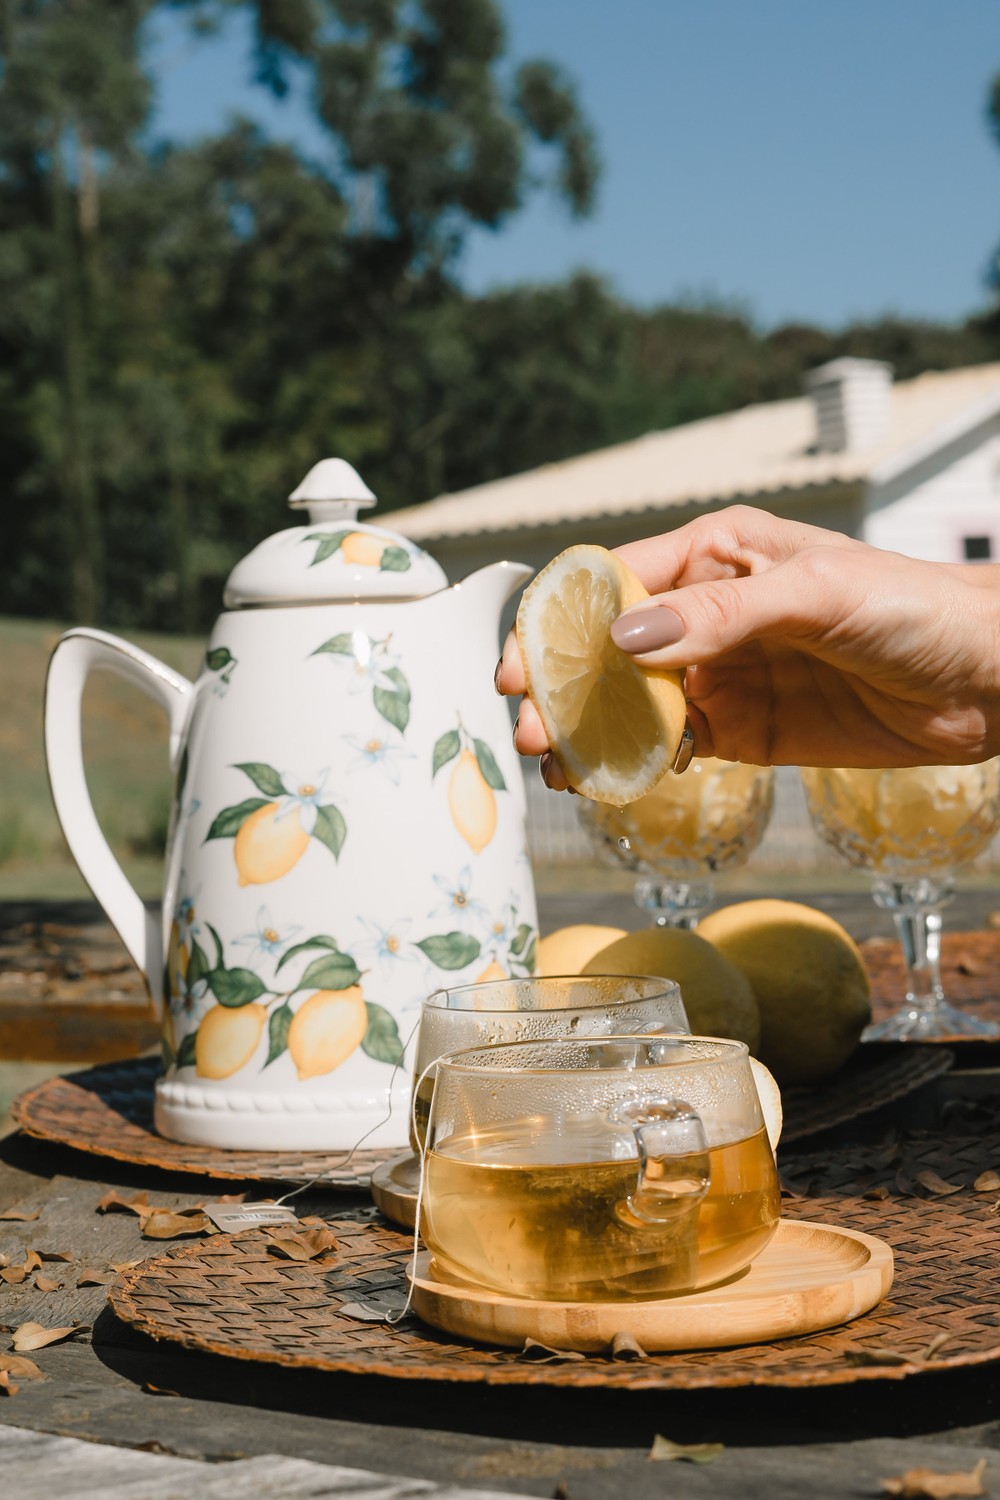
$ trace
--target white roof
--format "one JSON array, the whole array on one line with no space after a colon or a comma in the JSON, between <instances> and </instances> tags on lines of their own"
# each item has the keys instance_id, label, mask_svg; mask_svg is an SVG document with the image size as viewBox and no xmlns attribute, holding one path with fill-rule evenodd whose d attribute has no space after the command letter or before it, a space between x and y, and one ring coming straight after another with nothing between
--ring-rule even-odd
<instances>
[{"instance_id":1,"label":"white roof","mask_svg":"<svg viewBox=\"0 0 1000 1500\"><path fill-rule=\"evenodd\" d=\"M815 414L810 397L761 404L677 427L438 498L391 514L394 528L417 540L543 527L571 521L622 516L670 507L747 500L846 483L886 480L1000 411L1000 363L926 374L892 386L890 422L885 440L864 451L815 452Z\"/></svg>"}]
</instances>

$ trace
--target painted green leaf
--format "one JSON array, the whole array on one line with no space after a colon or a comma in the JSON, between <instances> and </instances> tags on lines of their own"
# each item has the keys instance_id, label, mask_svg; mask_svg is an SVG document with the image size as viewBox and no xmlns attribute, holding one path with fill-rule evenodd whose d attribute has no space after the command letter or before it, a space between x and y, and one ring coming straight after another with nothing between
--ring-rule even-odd
<instances>
[{"instance_id":1,"label":"painted green leaf","mask_svg":"<svg viewBox=\"0 0 1000 1500\"><path fill-rule=\"evenodd\" d=\"M293 993L305 990L342 990L357 984L361 978L360 970L349 954L338 952L319 957L309 964L296 985Z\"/></svg>"},{"instance_id":2,"label":"painted green leaf","mask_svg":"<svg viewBox=\"0 0 1000 1500\"><path fill-rule=\"evenodd\" d=\"M280 775L275 768L265 763L249 762L251 763L237 763L234 768L241 770L249 777L261 792L271 798L287 795L287 790Z\"/></svg>"},{"instance_id":3,"label":"painted green leaf","mask_svg":"<svg viewBox=\"0 0 1000 1500\"><path fill-rule=\"evenodd\" d=\"M366 1054L376 1060L395 1066L403 1062L404 1050L395 1019L383 1006L370 1002L366 1002L368 1021L367 1029L362 1042L362 1047Z\"/></svg>"},{"instance_id":4,"label":"painted green leaf","mask_svg":"<svg viewBox=\"0 0 1000 1500\"><path fill-rule=\"evenodd\" d=\"M164 1069L168 1070L176 1064L176 1055L166 1038L164 1036L161 1040L161 1053Z\"/></svg>"},{"instance_id":5,"label":"painted green leaf","mask_svg":"<svg viewBox=\"0 0 1000 1500\"><path fill-rule=\"evenodd\" d=\"M235 837L242 825L252 813L268 805L268 798L251 798L241 803L224 809L216 816L205 837L205 842L215 839Z\"/></svg>"},{"instance_id":6,"label":"painted green leaf","mask_svg":"<svg viewBox=\"0 0 1000 1500\"><path fill-rule=\"evenodd\" d=\"M188 988L192 989L199 980L206 978L210 971L210 966L206 954L196 940L192 940L191 950L186 977Z\"/></svg>"},{"instance_id":7,"label":"painted green leaf","mask_svg":"<svg viewBox=\"0 0 1000 1500\"><path fill-rule=\"evenodd\" d=\"M395 690L409 702L411 695L411 689L407 678L399 668L394 666L385 670L384 675L393 683Z\"/></svg>"},{"instance_id":8,"label":"painted green leaf","mask_svg":"<svg viewBox=\"0 0 1000 1500\"><path fill-rule=\"evenodd\" d=\"M309 533L304 540L317 542L318 546L310 564L311 567L324 561L337 552L350 532L344 530L334 533Z\"/></svg>"},{"instance_id":9,"label":"painted green leaf","mask_svg":"<svg viewBox=\"0 0 1000 1500\"><path fill-rule=\"evenodd\" d=\"M267 992L266 987L254 972L245 968L236 967L231 969L219 968L210 971L208 977L209 985L221 1005L230 1008L241 1007L254 1001Z\"/></svg>"},{"instance_id":10,"label":"painted green leaf","mask_svg":"<svg viewBox=\"0 0 1000 1500\"><path fill-rule=\"evenodd\" d=\"M318 935L310 939L295 945L286 951L276 966L276 972L280 971L282 967L294 957L306 951L318 948L339 952L339 943L331 937L323 935Z\"/></svg>"},{"instance_id":11,"label":"painted green leaf","mask_svg":"<svg viewBox=\"0 0 1000 1500\"><path fill-rule=\"evenodd\" d=\"M463 968L473 961L481 952L481 945L473 936L454 931L446 934L429 936L416 944L437 967L448 970L457 970Z\"/></svg>"},{"instance_id":12,"label":"painted green leaf","mask_svg":"<svg viewBox=\"0 0 1000 1500\"><path fill-rule=\"evenodd\" d=\"M515 935L510 944L510 952L516 955L520 955L525 946L532 934L533 930L530 924L522 923L519 926Z\"/></svg>"},{"instance_id":13,"label":"painted green leaf","mask_svg":"<svg viewBox=\"0 0 1000 1500\"><path fill-rule=\"evenodd\" d=\"M210 923L205 923L213 939L216 950L215 969L222 969L225 967L224 960L224 949L220 938L216 930Z\"/></svg>"},{"instance_id":14,"label":"painted green leaf","mask_svg":"<svg viewBox=\"0 0 1000 1500\"><path fill-rule=\"evenodd\" d=\"M461 738L458 730L450 730L440 737L436 742L433 748L432 763L432 780L439 770L459 753L461 746Z\"/></svg>"},{"instance_id":15,"label":"painted green leaf","mask_svg":"<svg viewBox=\"0 0 1000 1500\"><path fill-rule=\"evenodd\" d=\"M533 936L527 948L522 956L521 960L528 974L534 974L536 967L536 938Z\"/></svg>"},{"instance_id":16,"label":"painted green leaf","mask_svg":"<svg viewBox=\"0 0 1000 1500\"><path fill-rule=\"evenodd\" d=\"M328 847L337 859L345 841L347 830L345 819L337 807L332 804L327 804L317 808L317 814L312 836Z\"/></svg>"},{"instance_id":17,"label":"painted green leaf","mask_svg":"<svg viewBox=\"0 0 1000 1500\"><path fill-rule=\"evenodd\" d=\"M404 572L411 568L411 558L409 552L404 548L389 544L383 551L379 564L380 571Z\"/></svg>"},{"instance_id":18,"label":"painted green leaf","mask_svg":"<svg viewBox=\"0 0 1000 1500\"><path fill-rule=\"evenodd\" d=\"M373 690L373 703L377 711L385 720L402 733L405 732L410 716L410 698L398 692L377 686Z\"/></svg>"},{"instance_id":19,"label":"painted green leaf","mask_svg":"<svg viewBox=\"0 0 1000 1500\"><path fill-rule=\"evenodd\" d=\"M348 656L355 656L354 637L351 633L341 633L326 641L312 653L313 656L320 654L332 654Z\"/></svg>"},{"instance_id":20,"label":"painted green leaf","mask_svg":"<svg viewBox=\"0 0 1000 1500\"><path fill-rule=\"evenodd\" d=\"M227 647L221 646L206 652L206 664L211 671L220 671L231 662L236 661Z\"/></svg>"},{"instance_id":21,"label":"painted green leaf","mask_svg":"<svg viewBox=\"0 0 1000 1500\"><path fill-rule=\"evenodd\" d=\"M269 1050L264 1066L268 1066L287 1050L289 1029L294 1015L287 1001L270 1014L268 1025Z\"/></svg>"},{"instance_id":22,"label":"painted green leaf","mask_svg":"<svg viewBox=\"0 0 1000 1500\"><path fill-rule=\"evenodd\" d=\"M491 787L496 790L506 790L506 784L502 774L491 749L485 742L474 738L473 742L476 758L484 778Z\"/></svg>"},{"instance_id":23,"label":"painted green leaf","mask_svg":"<svg viewBox=\"0 0 1000 1500\"><path fill-rule=\"evenodd\" d=\"M195 1066L196 1060L195 1050L196 1042L196 1033L189 1033L184 1036L179 1046L176 1056L176 1067Z\"/></svg>"}]
</instances>

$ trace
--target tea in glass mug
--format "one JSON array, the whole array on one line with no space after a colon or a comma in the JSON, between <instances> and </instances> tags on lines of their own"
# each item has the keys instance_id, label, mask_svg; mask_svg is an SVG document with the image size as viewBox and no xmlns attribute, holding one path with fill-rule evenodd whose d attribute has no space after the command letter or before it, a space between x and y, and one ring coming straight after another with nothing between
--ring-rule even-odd
<instances>
[{"instance_id":1,"label":"tea in glass mug","mask_svg":"<svg viewBox=\"0 0 1000 1500\"><path fill-rule=\"evenodd\" d=\"M468 1050L439 1058L428 1130L420 1227L438 1279L473 1284L511 1296L544 1300L591 1301L661 1298L716 1284L744 1272L770 1240L780 1216L780 1190L746 1046L740 1042L700 1037L637 1035L588 1039L560 1038Z\"/></svg>"},{"instance_id":2,"label":"tea in glass mug","mask_svg":"<svg viewBox=\"0 0 1000 1500\"><path fill-rule=\"evenodd\" d=\"M434 991L422 1004L414 1064L411 1145L418 1153L424 1144L434 1084L434 1064L441 1055L464 1049L565 1035L587 1037L613 1034L686 1032L690 1030L678 985L659 976L595 976L518 977Z\"/></svg>"}]
</instances>

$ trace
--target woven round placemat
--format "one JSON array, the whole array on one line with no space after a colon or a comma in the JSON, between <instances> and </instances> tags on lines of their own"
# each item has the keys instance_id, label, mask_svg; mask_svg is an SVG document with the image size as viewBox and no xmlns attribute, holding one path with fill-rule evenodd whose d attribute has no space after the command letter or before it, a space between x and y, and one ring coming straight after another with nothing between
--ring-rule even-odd
<instances>
[{"instance_id":1,"label":"woven round placemat","mask_svg":"<svg viewBox=\"0 0 1000 1500\"><path fill-rule=\"evenodd\" d=\"M949 932L945 929L941 943L941 978L945 995L952 1004L982 1019L1000 1023L1000 929ZM894 938L868 938L860 946L871 983L873 1019L879 1021L893 1015L904 1003L906 985L905 972L900 945ZM1000 1047L1000 1042L979 1038L947 1038L943 1045L957 1048L973 1046Z\"/></svg>"},{"instance_id":2,"label":"woven round placemat","mask_svg":"<svg viewBox=\"0 0 1000 1500\"><path fill-rule=\"evenodd\" d=\"M955 1054L946 1047L903 1043L888 1043L861 1046L832 1078L807 1087L790 1087L782 1090L783 1120L782 1141L784 1145L852 1120L902 1098L948 1071L955 1061Z\"/></svg>"},{"instance_id":3,"label":"woven round placemat","mask_svg":"<svg viewBox=\"0 0 1000 1500\"><path fill-rule=\"evenodd\" d=\"M348 1191L367 1187L375 1166L399 1153L399 1148L353 1152L257 1152L232 1150L174 1142L157 1134L153 1127L153 1089L163 1069L158 1058L144 1057L111 1063L48 1080L20 1094L10 1110L14 1122L28 1134L92 1154L166 1170L235 1180L303 1183L320 1177L324 1186Z\"/></svg>"},{"instance_id":4,"label":"woven round placemat","mask_svg":"<svg viewBox=\"0 0 1000 1500\"><path fill-rule=\"evenodd\" d=\"M789 1216L861 1230L891 1244L897 1269L890 1297L871 1312L845 1326L805 1337L727 1350L643 1356L624 1361L604 1354L542 1364L514 1351L463 1342L428 1328L410 1316L398 1327L358 1320L343 1310L364 1297L392 1307L404 1301L404 1269L412 1252L411 1237L386 1227L331 1219L339 1249L325 1260L302 1263L281 1259L269 1250L271 1235L261 1230L180 1247L120 1275L109 1293L116 1315L143 1332L196 1350L278 1365L409 1379L511 1385L651 1389L759 1386L811 1388L875 1379L899 1379L1000 1360L1000 1302L997 1297L998 1194L974 1191L976 1177L1000 1163L1000 1132L948 1140L914 1137L844 1154L795 1158L785 1211ZM945 1193L926 1187L919 1177L926 1174L947 1184Z\"/></svg>"}]
</instances>

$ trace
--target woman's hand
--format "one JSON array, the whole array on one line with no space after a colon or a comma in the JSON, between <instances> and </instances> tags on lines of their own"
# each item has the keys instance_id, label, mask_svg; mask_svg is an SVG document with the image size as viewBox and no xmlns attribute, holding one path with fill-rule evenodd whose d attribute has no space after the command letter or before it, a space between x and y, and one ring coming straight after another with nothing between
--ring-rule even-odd
<instances>
[{"instance_id":1,"label":"woman's hand","mask_svg":"<svg viewBox=\"0 0 1000 1500\"><path fill-rule=\"evenodd\" d=\"M620 617L611 630L618 645L644 664L683 669L696 755L761 764L882 766L976 762L1000 752L1000 570L993 566L929 563L870 547L841 535L739 505L701 518L671 532L616 549L653 596ZM566 785L533 705L522 701L514 742L524 755L543 755L544 778L556 789ZM515 640L509 637L497 671L498 691L524 693L524 677Z\"/></svg>"}]
</instances>

